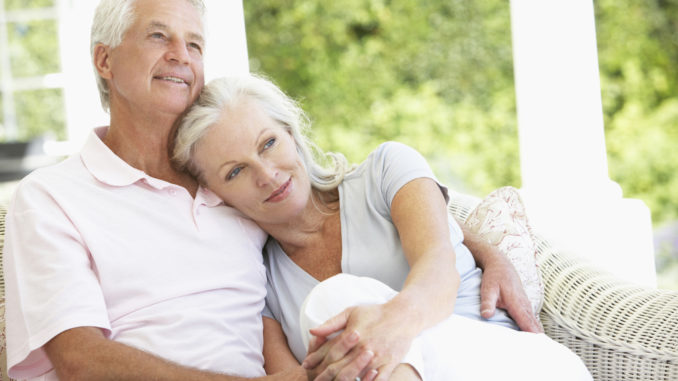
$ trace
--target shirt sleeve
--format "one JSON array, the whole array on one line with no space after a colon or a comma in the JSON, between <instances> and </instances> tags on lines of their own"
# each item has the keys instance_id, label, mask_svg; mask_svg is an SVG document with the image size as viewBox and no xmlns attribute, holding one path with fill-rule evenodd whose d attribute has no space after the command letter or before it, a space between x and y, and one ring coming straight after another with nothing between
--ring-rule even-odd
<instances>
[{"instance_id":1,"label":"shirt sleeve","mask_svg":"<svg viewBox=\"0 0 678 381\"><path fill-rule=\"evenodd\" d=\"M82 241L76 228L45 187L30 181L20 184L6 216L6 230L3 257L6 292L7 359L10 376L17 378L30 378L49 371L52 367L42 347L48 341L59 333L71 328L83 326L100 327L109 335L110 328L105 301L86 247Z\"/></svg>"},{"instance_id":2,"label":"shirt sleeve","mask_svg":"<svg viewBox=\"0 0 678 381\"><path fill-rule=\"evenodd\" d=\"M380 145L371 155L372 170L376 179L381 185L381 193L384 197L384 199L390 211L392 201L398 191L409 182L418 178L429 178L435 181L438 185L446 202L449 202L448 188L441 184L436 178L425 158L416 150L404 144L396 142L388 142Z\"/></svg>"},{"instance_id":3,"label":"shirt sleeve","mask_svg":"<svg viewBox=\"0 0 678 381\"><path fill-rule=\"evenodd\" d=\"M275 290L271 284L271 278L272 278L270 265L269 258L270 253L264 250L263 259L266 267L267 277L266 289L265 306L262 312L262 316L270 318L280 322L282 312L278 298Z\"/></svg>"}]
</instances>

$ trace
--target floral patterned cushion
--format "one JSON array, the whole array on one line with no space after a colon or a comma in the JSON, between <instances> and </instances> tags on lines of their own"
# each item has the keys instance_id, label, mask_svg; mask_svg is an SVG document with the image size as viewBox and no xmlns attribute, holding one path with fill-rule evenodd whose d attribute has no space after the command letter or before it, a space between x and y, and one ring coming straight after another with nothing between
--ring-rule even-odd
<instances>
[{"instance_id":1,"label":"floral patterned cushion","mask_svg":"<svg viewBox=\"0 0 678 381\"><path fill-rule=\"evenodd\" d=\"M518 190L512 187L503 187L496 190L483 199L480 203L469 215L466 221L466 225L470 231L475 233L505 254L514 266L521 280L526 293L531 303L534 314L539 322L539 312L543 304L544 296L544 287L536 261L537 246Z\"/></svg>"}]
</instances>

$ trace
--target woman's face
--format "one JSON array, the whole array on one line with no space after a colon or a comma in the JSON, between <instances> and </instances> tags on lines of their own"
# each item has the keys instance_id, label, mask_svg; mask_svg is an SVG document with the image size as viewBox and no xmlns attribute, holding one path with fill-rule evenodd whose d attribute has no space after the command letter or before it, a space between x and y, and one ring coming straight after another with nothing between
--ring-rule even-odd
<instances>
[{"instance_id":1,"label":"woman's face","mask_svg":"<svg viewBox=\"0 0 678 381\"><path fill-rule=\"evenodd\" d=\"M309 178L296 148L293 137L277 122L268 116L256 101L245 98L230 110L225 110L216 124L211 127L196 147L195 162L203 172L208 188L223 199L225 203L237 209L258 223L269 224L284 223L304 210L309 200L311 187Z\"/></svg>"}]
</instances>

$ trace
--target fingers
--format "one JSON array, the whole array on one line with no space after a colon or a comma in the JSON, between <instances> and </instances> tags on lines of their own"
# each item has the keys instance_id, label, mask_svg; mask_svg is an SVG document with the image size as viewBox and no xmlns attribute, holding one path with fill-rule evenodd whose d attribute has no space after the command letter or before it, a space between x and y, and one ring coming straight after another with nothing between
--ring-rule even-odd
<instances>
[{"instance_id":1,"label":"fingers","mask_svg":"<svg viewBox=\"0 0 678 381\"><path fill-rule=\"evenodd\" d=\"M393 372L395 368L398 364L388 364L379 368L377 377L374 381L387 381L390 379Z\"/></svg>"},{"instance_id":2,"label":"fingers","mask_svg":"<svg viewBox=\"0 0 678 381\"><path fill-rule=\"evenodd\" d=\"M374 369L373 369L369 371L360 379L363 381L375 381L375 380L378 375L378 371Z\"/></svg>"},{"instance_id":3,"label":"fingers","mask_svg":"<svg viewBox=\"0 0 678 381\"><path fill-rule=\"evenodd\" d=\"M307 353L311 353L317 351L323 344L327 342L327 337L321 336L312 336L309 341L309 344Z\"/></svg>"},{"instance_id":4,"label":"fingers","mask_svg":"<svg viewBox=\"0 0 678 381\"><path fill-rule=\"evenodd\" d=\"M359 342L360 338L359 333L355 331L351 332L344 331L343 333L331 340L323 344L319 349L308 354L301 365L307 369L312 369L319 366L323 367L327 367L331 364L335 363L344 357Z\"/></svg>"},{"instance_id":5,"label":"fingers","mask_svg":"<svg viewBox=\"0 0 678 381\"><path fill-rule=\"evenodd\" d=\"M310 329L311 334L318 336L328 336L345 328L347 324L350 314L353 308L347 308L339 314L331 318L322 324L317 327Z\"/></svg>"},{"instance_id":6,"label":"fingers","mask_svg":"<svg viewBox=\"0 0 678 381\"><path fill-rule=\"evenodd\" d=\"M499 297L499 288L496 286L490 286L481 284L481 290L480 294L481 298L481 305L480 309L482 318L488 319L494 316L497 304Z\"/></svg>"},{"instance_id":7,"label":"fingers","mask_svg":"<svg viewBox=\"0 0 678 381\"><path fill-rule=\"evenodd\" d=\"M374 357L374 353L371 351L363 351L353 358L349 360L347 357L348 364L343 361L331 364L320 374L315 379L315 381L329 381L337 379L340 380L351 380L357 378L369 364Z\"/></svg>"},{"instance_id":8,"label":"fingers","mask_svg":"<svg viewBox=\"0 0 678 381\"><path fill-rule=\"evenodd\" d=\"M521 330L522 331L537 333L544 333L542 328L537 321L536 318L532 312L532 309L528 302L527 306L523 305L519 306L515 303L509 304L507 310L508 313L513 319Z\"/></svg>"}]
</instances>

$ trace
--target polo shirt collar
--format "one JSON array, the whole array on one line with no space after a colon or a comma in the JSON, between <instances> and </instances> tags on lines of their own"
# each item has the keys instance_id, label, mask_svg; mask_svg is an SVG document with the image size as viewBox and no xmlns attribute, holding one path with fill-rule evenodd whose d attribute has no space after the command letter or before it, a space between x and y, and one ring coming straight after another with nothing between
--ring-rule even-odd
<instances>
[{"instance_id":1,"label":"polo shirt collar","mask_svg":"<svg viewBox=\"0 0 678 381\"><path fill-rule=\"evenodd\" d=\"M202 202L209 207L214 207L219 205L223 203L220 197L218 196L208 189L200 186L198 191L198 195L202 198Z\"/></svg>"},{"instance_id":2,"label":"polo shirt collar","mask_svg":"<svg viewBox=\"0 0 678 381\"><path fill-rule=\"evenodd\" d=\"M109 127L98 127L92 131L86 141L80 154L82 160L85 166L92 175L99 181L108 185L121 187L131 185L138 181L143 181L156 189L163 189L169 187L176 187L176 185L150 176L144 172L131 166L114 153L102 140ZM224 202L215 194L206 188L200 186L198 190L198 196L202 199L201 203L211 207L220 205Z\"/></svg>"},{"instance_id":3,"label":"polo shirt collar","mask_svg":"<svg viewBox=\"0 0 678 381\"><path fill-rule=\"evenodd\" d=\"M131 166L114 153L102 140L108 130L108 126L96 128L91 132L86 141L80 154L83 163L88 170L97 180L108 185L115 186L125 186L130 185L142 179L151 178L142 171Z\"/></svg>"}]
</instances>

